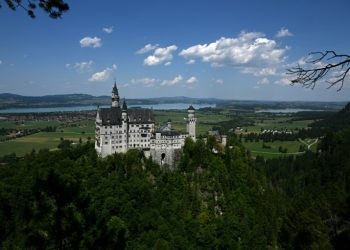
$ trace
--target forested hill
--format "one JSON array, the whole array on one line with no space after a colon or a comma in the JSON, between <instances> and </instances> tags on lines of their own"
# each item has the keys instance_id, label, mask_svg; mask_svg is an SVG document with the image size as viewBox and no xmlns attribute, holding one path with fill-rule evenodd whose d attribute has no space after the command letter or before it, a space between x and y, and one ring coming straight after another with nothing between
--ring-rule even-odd
<instances>
[{"instance_id":1,"label":"forested hill","mask_svg":"<svg viewBox=\"0 0 350 250\"><path fill-rule=\"evenodd\" d=\"M343 109L326 119L315 122L312 126L312 127L317 128L324 128L329 129L335 131L348 127L350 127L350 101Z\"/></svg>"},{"instance_id":2,"label":"forested hill","mask_svg":"<svg viewBox=\"0 0 350 250\"><path fill-rule=\"evenodd\" d=\"M39 96L25 96L7 93L2 93L4 94L0 94L0 108L15 107L47 107L54 106L77 105L86 105L105 102L107 100L107 96L103 97L95 97L90 95L82 94L53 95Z\"/></svg>"},{"instance_id":3,"label":"forested hill","mask_svg":"<svg viewBox=\"0 0 350 250\"><path fill-rule=\"evenodd\" d=\"M251 159L235 135L229 135L227 148L222 148L211 139L205 144L201 139L194 142L187 140L177 169L171 172L144 158L143 153L133 149L124 154L116 154L103 159L98 158L92 144L81 144L61 150L33 152L20 159L13 157L4 157L0 170L0 249L7 249L290 249L347 249L350 243L350 129L327 134L322 140L316 153L308 152L302 156L267 160L260 157ZM218 154L211 153L213 148L219 150Z\"/></svg>"}]
</instances>

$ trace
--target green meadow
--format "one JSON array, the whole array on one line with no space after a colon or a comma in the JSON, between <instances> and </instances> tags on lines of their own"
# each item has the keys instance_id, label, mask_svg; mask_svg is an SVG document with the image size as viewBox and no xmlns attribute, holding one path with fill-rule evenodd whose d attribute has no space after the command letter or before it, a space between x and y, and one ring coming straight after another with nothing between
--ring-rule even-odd
<instances>
[{"instance_id":1,"label":"green meadow","mask_svg":"<svg viewBox=\"0 0 350 250\"><path fill-rule=\"evenodd\" d=\"M255 157L258 155L264 156L264 158L272 158L286 156L291 155L295 155L300 154L299 150L300 146L306 145L305 144L299 141L283 141L265 142L264 144L271 148L264 148L263 145L263 141L261 140L257 142L245 142L243 139L243 145L249 150L250 150L252 156ZM307 145L313 144L310 148L311 151L316 151L317 146L317 142L315 142L315 139L308 139L304 141ZM279 152L279 147L281 147L287 149L287 153L283 153Z\"/></svg>"}]
</instances>

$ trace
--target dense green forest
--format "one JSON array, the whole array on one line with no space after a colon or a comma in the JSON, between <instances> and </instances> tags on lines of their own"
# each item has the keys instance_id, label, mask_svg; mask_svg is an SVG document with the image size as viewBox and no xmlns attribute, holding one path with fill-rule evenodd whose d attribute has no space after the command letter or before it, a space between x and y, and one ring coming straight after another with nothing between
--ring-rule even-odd
<instances>
[{"instance_id":1,"label":"dense green forest","mask_svg":"<svg viewBox=\"0 0 350 250\"><path fill-rule=\"evenodd\" d=\"M347 249L350 243L350 130L344 122L344 128L327 133L320 143L316 153L308 152L304 155L265 160L261 157L251 158L236 136L231 133L226 148L220 148L212 138L206 143L200 139L195 142L188 139L183 150L183 154L176 170L171 171L154 163L137 150L131 150L124 154L115 154L104 159L98 158L91 142L51 152L44 150L27 154L23 159L7 156L0 167L0 248L7 249L215 249ZM211 153L213 147L221 149L218 154ZM341 112L348 114L345 109Z\"/></svg>"}]
</instances>

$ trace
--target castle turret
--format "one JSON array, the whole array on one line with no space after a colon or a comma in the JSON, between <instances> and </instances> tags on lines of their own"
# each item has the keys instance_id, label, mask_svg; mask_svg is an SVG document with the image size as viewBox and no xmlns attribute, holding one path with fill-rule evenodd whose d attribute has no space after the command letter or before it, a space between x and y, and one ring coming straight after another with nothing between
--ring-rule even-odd
<instances>
[{"instance_id":1,"label":"castle turret","mask_svg":"<svg viewBox=\"0 0 350 250\"><path fill-rule=\"evenodd\" d=\"M112 91L112 107L119 107L119 97L118 90L116 84L116 82L114 82L114 85Z\"/></svg>"},{"instance_id":2,"label":"castle turret","mask_svg":"<svg viewBox=\"0 0 350 250\"><path fill-rule=\"evenodd\" d=\"M188 109L187 128L187 132L191 138L195 141L196 139L196 124L195 111L194 107L191 105Z\"/></svg>"}]
</instances>

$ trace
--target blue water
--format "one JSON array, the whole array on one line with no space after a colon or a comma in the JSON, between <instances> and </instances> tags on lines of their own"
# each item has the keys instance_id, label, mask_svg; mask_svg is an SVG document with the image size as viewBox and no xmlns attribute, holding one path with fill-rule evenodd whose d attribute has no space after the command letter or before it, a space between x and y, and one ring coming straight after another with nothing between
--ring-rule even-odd
<instances>
[{"instance_id":1,"label":"blue water","mask_svg":"<svg viewBox=\"0 0 350 250\"><path fill-rule=\"evenodd\" d=\"M87 105L89 106L81 106L59 107L37 108L12 108L4 109L0 110L0 113L43 113L58 112L77 111L81 111L96 110L98 106L91 105ZM164 110L187 109L190 105L186 103L172 103L170 104L158 104L136 105L130 105L127 107L134 107L147 108L157 110ZM196 109L208 107L214 107L217 105L213 104L193 104L192 106ZM100 106L103 107L109 107L107 106Z\"/></svg>"}]
</instances>

